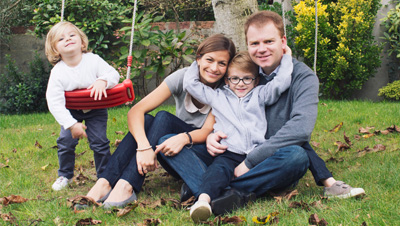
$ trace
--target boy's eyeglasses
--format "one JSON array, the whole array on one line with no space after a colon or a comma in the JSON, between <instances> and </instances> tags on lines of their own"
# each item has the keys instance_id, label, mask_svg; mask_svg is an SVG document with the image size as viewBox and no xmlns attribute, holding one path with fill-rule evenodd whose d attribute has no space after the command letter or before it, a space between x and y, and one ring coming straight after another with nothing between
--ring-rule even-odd
<instances>
[{"instance_id":1,"label":"boy's eyeglasses","mask_svg":"<svg viewBox=\"0 0 400 226\"><path fill-rule=\"evenodd\" d=\"M243 81L244 84L248 85L252 83L255 79L256 78L248 77L240 78L235 76L233 77L229 77L227 78L231 83L236 85L240 83L240 81Z\"/></svg>"}]
</instances>

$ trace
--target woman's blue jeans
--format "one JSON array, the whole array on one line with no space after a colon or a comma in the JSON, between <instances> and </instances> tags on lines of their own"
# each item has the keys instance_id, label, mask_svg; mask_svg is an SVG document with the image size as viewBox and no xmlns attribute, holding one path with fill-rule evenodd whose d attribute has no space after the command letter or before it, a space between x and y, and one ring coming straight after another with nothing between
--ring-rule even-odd
<instances>
[{"instance_id":1,"label":"woman's blue jeans","mask_svg":"<svg viewBox=\"0 0 400 226\"><path fill-rule=\"evenodd\" d=\"M246 174L234 179L230 182L229 186L245 192L254 192L257 196L265 194L268 191L279 191L290 187L297 183L306 173L309 166L309 159L305 150L299 146L290 146L279 149L276 153L248 171ZM160 155L181 177L192 191L195 196L199 196L199 189L202 181L201 179L207 168L213 162L213 157L209 155L204 144L202 146L190 149L184 148L178 155L171 157L166 156L161 153ZM172 136L173 134L162 137L159 141L160 143Z\"/></svg>"},{"instance_id":2,"label":"woman's blue jeans","mask_svg":"<svg viewBox=\"0 0 400 226\"><path fill-rule=\"evenodd\" d=\"M131 133L128 133L121 142L109 160L105 170L99 176L99 178L103 178L107 180L113 188L120 178L129 182L134 188L135 192L139 192L141 190L145 177L139 174L137 166L136 155L137 143ZM145 116L145 131L151 146L155 149L159 139L165 135L173 133L176 134L184 132L188 132L197 129L187 124L178 118L176 116L165 111L159 111L155 117L147 114ZM158 160L167 172L176 177L180 176L161 159L158 156Z\"/></svg>"}]
</instances>

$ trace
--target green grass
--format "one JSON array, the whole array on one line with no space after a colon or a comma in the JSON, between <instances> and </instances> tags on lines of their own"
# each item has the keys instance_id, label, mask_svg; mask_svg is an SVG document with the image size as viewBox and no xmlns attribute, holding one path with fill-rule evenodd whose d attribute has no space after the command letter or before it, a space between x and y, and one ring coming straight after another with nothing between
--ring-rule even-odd
<instances>
[{"instance_id":1,"label":"green grass","mask_svg":"<svg viewBox=\"0 0 400 226\"><path fill-rule=\"evenodd\" d=\"M375 130L383 130L392 125L399 125L399 104L395 102L333 101L320 100L319 115L311 141L319 144L314 148L324 160L333 159L337 161L328 161L327 165L337 180L342 180L355 187L363 187L368 194L364 199L324 200L322 208L310 207L310 210L290 208L289 204L294 201L310 203L321 199L322 187L317 187L310 172L300 181L298 187L299 194L288 201L277 203L272 197L264 197L242 209L237 210L229 216L244 216L250 226L252 216L265 216L273 212L279 212L279 225L308 225L308 217L314 213L323 218L331 225L360 225L365 222L369 225L396 225L400 221L397 206L400 202L398 180L400 172L399 132L386 135L378 135L368 138L355 139L359 128L375 126ZM159 218L163 225L192 225L188 210L178 210L169 205L155 207L142 205L123 217L118 217L114 214L107 213L100 208L75 214L67 205L67 198L86 194L96 180L92 152L85 140L81 140L76 149L77 155L75 176L81 171L90 179L81 184L73 183L69 189L58 192L52 191L51 186L57 176L58 163L56 142L60 128L50 113L44 114L16 115L12 116L0 115L0 198L12 195L19 195L29 199L26 203L0 206L0 213L5 214L13 213L16 225L74 225L79 219L90 218L103 221L101 225L135 225L149 218ZM160 169L148 175L143 191L139 195L139 201L152 204L161 199L179 198L179 190L182 182L164 174L164 170ZM111 151L115 150L114 140L122 139L124 135L116 134L115 131L128 131L126 120L127 107L109 109L108 136L111 142ZM343 136L344 131L353 143L351 148L336 153L335 141L345 142ZM377 144L386 145L386 150L359 155L358 151L368 146L372 148ZM327 132L342 122L343 126L337 133ZM174 107L165 106L158 109L174 112ZM0 225L10 225L10 223L0 219ZM35 146L36 141L42 148Z\"/></svg>"}]
</instances>

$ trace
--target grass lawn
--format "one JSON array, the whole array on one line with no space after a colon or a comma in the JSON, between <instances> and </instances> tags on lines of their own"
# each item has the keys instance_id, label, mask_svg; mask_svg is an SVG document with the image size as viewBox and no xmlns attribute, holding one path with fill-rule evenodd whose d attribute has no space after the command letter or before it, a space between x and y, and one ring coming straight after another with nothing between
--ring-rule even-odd
<instances>
[{"instance_id":1,"label":"grass lawn","mask_svg":"<svg viewBox=\"0 0 400 226\"><path fill-rule=\"evenodd\" d=\"M336 179L344 181L354 187L363 187L368 195L362 199L331 200L321 199L323 188L316 185L310 172L299 182L297 189L299 194L288 200L283 199L280 203L271 196L261 198L244 208L234 212L228 216L244 216L248 221L243 225L254 225L251 219L255 216L264 217L276 211L279 221L276 225L309 225L308 220L311 214L317 214L319 218L323 218L331 225L373 225L398 225L400 221L398 206L400 202L399 179L400 169L399 132L394 132L384 135L382 133L369 137L359 132L359 128L375 127L368 130L372 133L376 130L382 131L393 125L400 126L399 119L400 106L398 102L330 101L321 100L319 106L319 115L311 141L319 155L323 158ZM50 188L57 177L58 162L56 142L60 128L50 113L25 115L0 115L0 198L18 195L28 199L25 203L0 204L0 225L74 225L81 219L89 218L102 221L101 225L140 225L147 219L159 219L162 225L193 225L187 210L174 208L171 201L159 203L161 199L179 199L179 190L182 182L173 178L160 169L148 174L143 191L139 195L139 207L122 217L117 217L116 213L109 213L100 208L92 209L77 213L67 206L67 199L79 195L85 195L96 179L92 153L86 140L81 140L76 149L76 164L75 176L81 174L68 189L56 192ZM108 132L112 151L116 150L115 141L125 137L117 131L127 132L126 115L128 107L109 109ZM352 144L349 149L337 149L336 140L345 143L344 132ZM158 109L174 112L174 107L165 106ZM336 132L331 130L340 123L344 123ZM293 209L294 202L300 203L301 207ZM321 200L323 204L316 206L311 204Z\"/></svg>"}]
</instances>

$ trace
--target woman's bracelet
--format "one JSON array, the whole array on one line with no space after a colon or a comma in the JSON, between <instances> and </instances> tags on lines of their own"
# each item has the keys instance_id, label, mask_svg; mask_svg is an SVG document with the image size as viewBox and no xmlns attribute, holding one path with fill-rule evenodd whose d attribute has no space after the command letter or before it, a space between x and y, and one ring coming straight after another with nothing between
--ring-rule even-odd
<instances>
[{"instance_id":1,"label":"woman's bracelet","mask_svg":"<svg viewBox=\"0 0 400 226\"><path fill-rule=\"evenodd\" d=\"M152 149L152 146L148 146L150 147L139 149L140 148L136 149L136 151L141 152L151 149Z\"/></svg>"},{"instance_id":2,"label":"woman's bracelet","mask_svg":"<svg viewBox=\"0 0 400 226\"><path fill-rule=\"evenodd\" d=\"M190 136L189 132L185 132L185 133L189 138L189 145L191 146L187 146L187 145L185 146L189 149L192 148L193 144L193 141L191 135Z\"/></svg>"}]
</instances>

